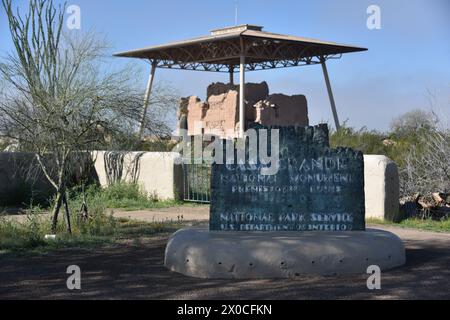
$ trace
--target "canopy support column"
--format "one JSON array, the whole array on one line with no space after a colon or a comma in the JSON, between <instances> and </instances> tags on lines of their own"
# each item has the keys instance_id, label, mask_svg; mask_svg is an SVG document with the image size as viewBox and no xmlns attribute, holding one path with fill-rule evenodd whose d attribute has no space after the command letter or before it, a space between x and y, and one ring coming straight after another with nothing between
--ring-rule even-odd
<instances>
[{"instance_id":1,"label":"canopy support column","mask_svg":"<svg viewBox=\"0 0 450 320\"><path fill-rule=\"evenodd\" d=\"M141 117L139 134L139 138L142 139L144 134L146 123L146 118L149 104L150 98L152 91L155 74L156 68L158 63L154 60L151 65L151 70L148 81L144 99L144 103L142 112Z\"/></svg>"},{"instance_id":2,"label":"canopy support column","mask_svg":"<svg viewBox=\"0 0 450 320\"><path fill-rule=\"evenodd\" d=\"M239 121L240 125L239 132L239 137L242 138L244 137L245 129L245 55L241 53L240 60L240 91L239 98L240 96L239 103Z\"/></svg>"},{"instance_id":3,"label":"canopy support column","mask_svg":"<svg viewBox=\"0 0 450 320\"><path fill-rule=\"evenodd\" d=\"M229 72L229 82L231 86L234 86L234 66L230 65Z\"/></svg>"},{"instance_id":4,"label":"canopy support column","mask_svg":"<svg viewBox=\"0 0 450 320\"><path fill-rule=\"evenodd\" d=\"M333 115L335 124L336 130L340 130L340 124L338 116L335 102L333 94L329 77L325 59L321 59L321 62L324 75L329 97Z\"/></svg>"}]
</instances>

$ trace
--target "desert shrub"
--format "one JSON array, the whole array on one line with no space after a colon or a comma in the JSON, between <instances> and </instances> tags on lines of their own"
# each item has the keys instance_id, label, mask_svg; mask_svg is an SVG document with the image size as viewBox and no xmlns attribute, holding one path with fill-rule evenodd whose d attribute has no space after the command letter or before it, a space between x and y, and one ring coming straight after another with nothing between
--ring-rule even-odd
<instances>
[{"instance_id":1,"label":"desert shrub","mask_svg":"<svg viewBox=\"0 0 450 320\"><path fill-rule=\"evenodd\" d=\"M396 162L399 167L403 165L406 152L409 150L409 141L394 140L390 133L384 133L372 130L371 131L364 127L360 129L355 129L344 125L340 130L332 132L330 136L330 144L332 148L341 147L349 147L362 152L366 155L384 155ZM391 143L385 143L386 141Z\"/></svg>"},{"instance_id":2,"label":"desert shrub","mask_svg":"<svg viewBox=\"0 0 450 320\"><path fill-rule=\"evenodd\" d=\"M364 128L358 130L344 125L340 130L332 132L330 136L330 143L332 147L349 147L361 151L365 154L377 154L384 155L395 161L399 169L400 176L401 196L406 197L417 193L428 194L435 192L450 193L450 129L439 127L439 121L432 112L416 110L394 119L389 132L383 133L375 131L370 131Z\"/></svg>"},{"instance_id":3,"label":"desert shrub","mask_svg":"<svg viewBox=\"0 0 450 320\"><path fill-rule=\"evenodd\" d=\"M406 113L394 119L391 123L391 135L398 139L414 140L422 134L422 133L431 131L437 128L438 118L433 112L418 109Z\"/></svg>"},{"instance_id":4,"label":"desert shrub","mask_svg":"<svg viewBox=\"0 0 450 320\"><path fill-rule=\"evenodd\" d=\"M118 182L113 184L106 188L101 190L100 192L105 199L109 201L120 201L125 199L139 201L145 201L149 200L147 193L136 183L130 183Z\"/></svg>"},{"instance_id":5,"label":"desert shrub","mask_svg":"<svg viewBox=\"0 0 450 320\"><path fill-rule=\"evenodd\" d=\"M331 133L330 138L330 144L332 148L339 147L349 147L362 152L365 154L389 154L389 146L383 145L383 141L387 135L385 135L376 131L369 131L364 127L358 130L344 125L338 130Z\"/></svg>"}]
</instances>

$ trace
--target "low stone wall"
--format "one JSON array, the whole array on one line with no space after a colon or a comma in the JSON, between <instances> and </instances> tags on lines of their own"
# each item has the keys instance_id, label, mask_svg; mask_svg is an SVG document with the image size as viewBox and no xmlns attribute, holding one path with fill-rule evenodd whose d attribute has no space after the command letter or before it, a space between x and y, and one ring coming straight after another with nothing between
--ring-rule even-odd
<instances>
[{"instance_id":1,"label":"low stone wall","mask_svg":"<svg viewBox=\"0 0 450 320\"><path fill-rule=\"evenodd\" d=\"M366 214L366 218L373 218L392 221L399 221L401 217L399 210L399 175L397 166L395 162L385 156L377 155L364 155L365 171L365 192Z\"/></svg>"},{"instance_id":2,"label":"low stone wall","mask_svg":"<svg viewBox=\"0 0 450 320\"><path fill-rule=\"evenodd\" d=\"M9 152L0 152L0 206L18 205L34 203L35 204L46 204L53 195L54 191L53 188L43 175L42 171L38 169L34 164L35 158L32 154L27 153Z\"/></svg>"},{"instance_id":3,"label":"low stone wall","mask_svg":"<svg viewBox=\"0 0 450 320\"><path fill-rule=\"evenodd\" d=\"M148 193L156 196L160 199L180 199L183 195L183 174L182 167L174 162L181 156L177 153L148 153L136 152L132 153L114 152L93 152L95 167L99 182L103 187L114 181L121 181L136 182L144 187ZM399 176L396 164L386 156L366 155L364 159L365 167L365 197L366 217L390 220L396 221L400 219L399 210ZM30 154L1 152L0 157L0 206L5 205L29 203L33 197L34 201L43 200L51 198L53 191L50 185L40 172L27 172L25 163L29 163L34 157Z\"/></svg>"},{"instance_id":4,"label":"low stone wall","mask_svg":"<svg viewBox=\"0 0 450 320\"><path fill-rule=\"evenodd\" d=\"M92 153L94 160L95 172L93 180L98 181L101 186L105 187L110 183L118 181L136 182L142 186L149 194L162 200L182 198L183 175L182 167L175 164L175 160L181 156L177 153L139 152L128 153L120 152L107 152L99 151ZM54 191L42 173L38 166L29 166L34 159L34 155L28 153L0 152L0 206L28 204L32 201L36 204L45 202L52 198Z\"/></svg>"},{"instance_id":5,"label":"low stone wall","mask_svg":"<svg viewBox=\"0 0 450 320\"><path fill-rule=\"evenodd\" d=\"M138 183L151 195L156 197L161 200L176 199L182 198L183 182L183 177L182 166L175 163L180 156L178 153L150 152L134 152L130 153L118 152L107 152L99 151L93 153L95 161L94 163L100 185L104 187L113 182L122 181Z\"/></svg>"}]
</instances>

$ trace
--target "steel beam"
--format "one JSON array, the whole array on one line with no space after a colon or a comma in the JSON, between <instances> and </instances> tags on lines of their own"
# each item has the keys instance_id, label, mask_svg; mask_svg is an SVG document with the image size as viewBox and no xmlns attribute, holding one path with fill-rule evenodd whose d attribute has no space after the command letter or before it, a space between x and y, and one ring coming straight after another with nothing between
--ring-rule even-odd
<instances>
[{"instance_id":1,"label":"steel beam","mask_svg":"<svg viewBox=\"0 0 450 320\"><path fill-rule=\"evenodd\" d=\"M229 70L229 82L232 87L234 84L234 66L230 65Z\"/></svg>"},{"instance_id":2,"label":"steel beam","mask_svg":"<svg viewBox=\"0 0 450 320\"><path fill-rule=\"evenodd\" d=\"M144 103L142 112L141 117L139 134L139 138L143 140L143 135L145 130L146 120L147 113L151 94L152 92L153 85L157 63L156 61L153 61L151 65L151 71L149 77L145 94L144 99Z\"/></svg>"},{"instance_id":3,"label":"steel beam","mask_svg":"<svg viewBox=\"0 0 450 320\"><path fill-rule=\"evenodd\" d=\"M340 130L340 124L338 116L335 102L333 94L329 77L325 59L321 59L323 60L321 62L324 75L327 88L332 111L334 119L336 130Z\"/></svg>"},{"instance_id":4,"label":"steel beam","mask_svg":"<svg viewBox=\"0 0 450 320\"><path fill-rule=\"evenodd\" d=\"M245 55L241 53L240 60L240 85L239 106L239 121L240 125L239 132L239 137L242 138L244 137L245 129Z\"/></svg>"}]
</instances>

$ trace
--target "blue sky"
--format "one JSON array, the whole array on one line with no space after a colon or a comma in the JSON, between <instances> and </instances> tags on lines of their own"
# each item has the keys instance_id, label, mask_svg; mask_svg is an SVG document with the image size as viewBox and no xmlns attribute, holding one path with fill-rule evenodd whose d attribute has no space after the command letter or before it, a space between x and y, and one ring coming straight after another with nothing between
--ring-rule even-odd
<instances>
[{"instance_id":1,"label":"blue sky","mask_svg":"<svg viewBox=\"0 0 450 320\"><path fill-rule=\"evenodd\" d=\"M369 48L368 52L343 55L343 59L330 61L328 66L340 118L352 126L383 130L387 129L393 117L417 108L430 109L430 92L436 97L434 108L444 117L450 118L450 0L322 0L308 1L274 0L239 0L239 23L247 23L265 26L263 30L352 44ZM82 31L94 30L105 35L114 47L114 52L185 39L208 34L211 29L233 25L235 21L235 0L127 0L68 0L67 4L81 7ZM323 121L333 122L322 72L319 65L248 73L247 80L253 82L268 81L272 93L305 94L308 100L311 124ZM203 98L208 84L217 81L228 81L228 75L222 74L167 70L157 70L157 81L168 82L179 90L180 96L197 95ZM382 30L369 30L366 26L368 5L376 4L381 8ZM11 48L4 12L0 12L0 52L3 56ZM130 62L122 58L114 58L113 62L120 65ZM18 0L19 7L26 7L28 0ZM144 87L146 83L146 75L137 80ZM146 63L136 60L135 65L148 68Z\"/></svg>"}]
</instances>

